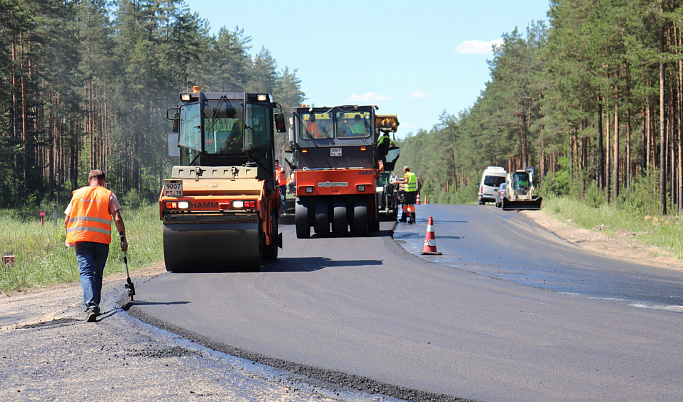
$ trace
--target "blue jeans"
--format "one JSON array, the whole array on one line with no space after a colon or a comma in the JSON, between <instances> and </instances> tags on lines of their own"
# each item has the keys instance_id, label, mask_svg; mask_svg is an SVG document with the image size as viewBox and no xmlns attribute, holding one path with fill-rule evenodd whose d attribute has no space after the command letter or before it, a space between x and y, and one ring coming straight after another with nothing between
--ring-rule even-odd
<instances>
[{"instance_id":1,"label":"blue jeans","mask_svg":"<svg viewBox=\"0 0 683 402\"><path fill-rule=\"evenodd\" d=\"M102 281L103 273L109 250L109 245L95 242L78 242L75 247L77 259L79 267L84 302L86 309L91 308L99 308L101 297Z\"/></svg>"}]
</instances>

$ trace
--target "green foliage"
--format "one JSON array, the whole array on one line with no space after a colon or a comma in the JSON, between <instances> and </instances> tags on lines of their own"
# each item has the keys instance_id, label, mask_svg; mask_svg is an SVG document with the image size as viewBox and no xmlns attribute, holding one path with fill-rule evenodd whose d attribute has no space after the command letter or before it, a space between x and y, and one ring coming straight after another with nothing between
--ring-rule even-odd
<instances>
[{"instance_id":1,"label":"green foliage","mask_svg":"<svg viewBox=\"0 0 683 402\"><path fill-rule=\"evenodd\" d=\"M0 79L3 83L0 88L0 207L20 207L68 199L72 190L86 184L84 177L91 168L103 169L107 175L107 187L137 205L157 198L162 181L174 160L166 156L166 135L171 127L166 118L166 108L177 105L179 92L198 84L204 91L243 91L249 89L272 92L275 100L287 108L301 103L304 96L296 71L285 67L279 71L276 61L264 47L253 57L250 53L250 37L237 27L232 31L222 27L216 36L210 34L208 22L190 11L182 0L109 1L99 0L60 2L41 0L0 1Z\"/></svg>"},{"instance_id":2,"label":"green foliage","mask_svg":"<svg viewBox=\"0 0 683 402\"><path fill-rule=\"evenodd\" d=\"M598 187L594 181L590 181L587 189L584 195L584 201L588 207L598 208L601 207L605 202L605 197L601 193Z\"/></svg>"}]
</instances>

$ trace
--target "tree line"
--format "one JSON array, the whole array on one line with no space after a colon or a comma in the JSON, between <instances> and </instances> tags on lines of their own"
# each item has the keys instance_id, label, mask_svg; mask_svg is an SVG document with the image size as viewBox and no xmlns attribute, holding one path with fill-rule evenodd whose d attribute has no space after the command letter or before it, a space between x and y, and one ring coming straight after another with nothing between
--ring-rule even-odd
<instances>
[{"instance_id":1,"label":"tree line","mask_svg":"<svg viewBox=\"0 0 683 402\"><path fill-rule=\"evenodd\" d=\"M183 0L83 0L65 1L43 0L0 0L0 186L0 208L67 202L73 190L87 183L88 170L103 169L107 176L107 186L130 204L156 198L174 160L167 156L166 133L170 132L170 122L166 120L166 109L178 104L178 93L197 85L204 91L254 91L271 93L285 111L302 103L304 98L297 72L286 67L281 69L266 47L252 56L249 36L239 26L231 30L224 27L212 36L208 22L189 10ZM279 138L278 145L284 149L284 138Z\"/></svg>"},{"instance_id":2,"label":"tree line","mask_svg":"<svg viewBox=\"0 0 683 402\"><path fill-rule=\"evenodd\" d=\"M683 2L674 0L551 0L547 24L541 21L532 22L523 33L518 30L502 35L503 43L493 47L493 58L489 61L490 79L472 107L455 115L444 113L431 130L419 132L403 140L402 159L414 167L425 184L423 189L431 200L444 202L473 201L483 169L490 165L506 167L508 171L533 166L544 193L577 196L596 206L606 202L625 206L647 213L680 213L683 205L683 179L681 143L683 124Z\"/></svg>"}]
</instances>

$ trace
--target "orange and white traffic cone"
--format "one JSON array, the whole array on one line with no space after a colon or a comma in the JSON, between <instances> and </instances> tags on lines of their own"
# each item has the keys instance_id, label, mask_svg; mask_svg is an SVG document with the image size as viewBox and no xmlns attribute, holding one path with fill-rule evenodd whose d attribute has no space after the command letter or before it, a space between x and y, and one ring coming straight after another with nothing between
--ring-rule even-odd
<instances>
[{"instance_id":1,"label":"orange and white traffic cone","mask_svg":"<svg viewBox=\"0 0 683 402\"><path fill-rule=\"evenodd\" d=\"M418 191L416 199L416 205L420 205L420 194Z\"/></svg>"},{"instance_id":2,"label":"orange and white traffic cone","mask_svg":"<svg viewBox=\"0 0 683 402\"><path fill-rule=\"evenodd\" d=\"M436 245L435 236L433 225L433 218L431 215L429 218L425 240L423 251L420 253L423 255L442 255L442 253L437 251Z\"/></svg>"}]
</instances>

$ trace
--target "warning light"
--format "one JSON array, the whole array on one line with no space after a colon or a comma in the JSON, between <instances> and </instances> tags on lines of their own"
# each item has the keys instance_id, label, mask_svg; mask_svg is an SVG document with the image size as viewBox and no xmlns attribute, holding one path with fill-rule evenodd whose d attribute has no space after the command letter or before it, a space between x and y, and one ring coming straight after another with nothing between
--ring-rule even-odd
<instances>
[{"instance_id":1,"label":"warning light","mask_svg":"<svg viewBox=\"0 0 683 402\"><path fill-rule=\"evenodd\" d=\"M199 87L200 86L193 86L193 93L198 93L200 92Z\"/></svg>"}]
</instances>

